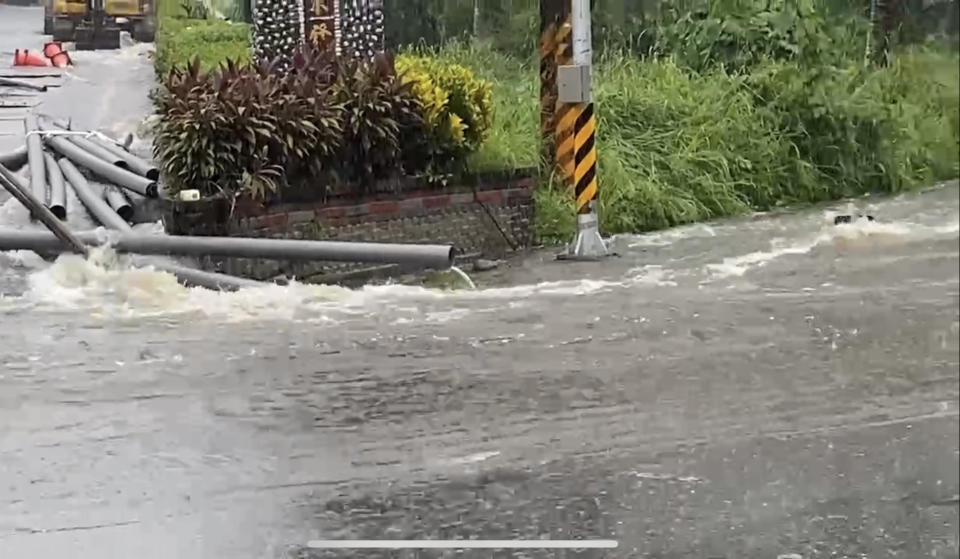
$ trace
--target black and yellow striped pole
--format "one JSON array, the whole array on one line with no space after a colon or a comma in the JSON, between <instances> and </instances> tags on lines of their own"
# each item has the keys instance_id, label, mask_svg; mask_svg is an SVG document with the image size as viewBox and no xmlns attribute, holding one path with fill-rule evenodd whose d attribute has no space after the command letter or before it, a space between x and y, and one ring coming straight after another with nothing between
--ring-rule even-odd
<instances>
[{"instance_id":1,"label":"black and yellow striped pole","mask_svg":"<svg viewBox=\"0 0 960 559\"><path fill-rule=\"evenodd\" d=\"M540 70L541 172L545 177L553 172L553 167L556 155L555 131L556 126L557 90L556 76L557 66L558 30L569 14L569 0L540 0L540 37L539 44Z\"/></svg>"},{"instance_id":2,"label":"black and yellow striped pole","mask_svg":"<svg viewBox=\"0 0 960 559\"><path fill-rule=\"evenodd\" d=\"M575 164L574 134L577 115L577 104L562 102L557 99L555 116L556 138L556 164L559 177L564 185L572 191L574 186L573 179ZM572 38L572 26L569 15L556 32L556 63L558 67L570 66L573 61Z\"/></svg>"},{"instance_id":3,"label":"black and yellow striped pole","mask_svg":"<svg viewBox=\"0 0 960 559\"><path fill-rule=\"evenodd\" d=\"M578 215L590 213L597 195L597 168L596 127L593 101L578 104L576 110L575 134L574 139L575 154L574 159L574 189L576 208Z\"/></svg>"},{"instance_id":4,"label":"black and yellow striped pole","mask_svg":"<svg viewBox=\"0 0 960 559\"><path fill-rule=\"evenodd\" d=\"M557 66L558 102L573 104L573 169L572 173L577 219L577 235L562 258L569 259L591 260L601 258L608 255L607 247L600 234L596 203L598 192L596 135L597 130L592 91L592 62L590 0L572 0L571 11L573 64Z\"/></svg>"}]
</instances>

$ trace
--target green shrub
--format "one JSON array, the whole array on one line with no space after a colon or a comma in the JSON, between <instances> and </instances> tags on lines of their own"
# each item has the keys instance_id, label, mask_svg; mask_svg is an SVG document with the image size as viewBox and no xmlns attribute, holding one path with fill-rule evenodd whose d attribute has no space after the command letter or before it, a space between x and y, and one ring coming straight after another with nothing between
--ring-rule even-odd
<instances>
[{"instance_id":1,"label":"green shrub","mask_svg":"<svg viewBox=\"0 0 960 559\"><path fill-rule=\"evenodd\" d=\"M172 189L196 188L207 195L244 188L259 198L277 191L286 172L298 165L309 166L328 161L339 147L341 126L339 108L323 96L323 90L316 87L311 95L302 95L302 90L312 86L312 81L278 76L262 68L229 64L217 72L209 74L201 72L199 61L195 61L187 70L174 69L167 77L159 103L160 120L154 142L155 155Z\"/></svg>"},{"instance_id":2,"label":"green shrub","mask_svg":"<svg viewBox=\"0 0 960 559\"><path fill-rule=\"evenodd\" d=\"M195 59L199 59L203 70L208 72L228 60L243 64L251 59L250 30L247 24L222 21L174 18L160 19L157 33L155 66L159 74L165 74L174 68L185 68Z\"/></svg>"},{"instance_id":3,"label":"green shrub","mask_svg":"<svg viewBox=\"0 0 960 559\"><path fill-rule=\"evenodd\" d=\"M749 80L757 100L788 142L796 148L798 157L810 163L817 172L818 183L827 193L819 198L836 198L870 192L895 192L934 180L955 177L958 171L958 149L956 96L951 103L946 96L952 93L906 60L899 60L891 67L878 70L865 69L859 64L843 68L825 67L810 69L787 63L772 64L755 73Z\"/></svg>"},{"instance_id":4,"label":"green shrub","mask_svg":"<svg viewBox=\"0 0 960 559\"><path fill-rule=\"evenodd\" d=\"M374 180L396 175L403 171L404 147L410 138L422 135L423 124L418 101L393 71L391 61L382 56L372 62L336 61L322 53L308 52L295 55L291 70L281 73L273 67L228 63L214 72L204 72L198 59L185 69L173 68L156 100L160 117L153 152L173 190L196 188L206 195L243 190L258 198L282 196L281 186L307 186L322 198L329 184L344 183L365 188Z\"/></svg>"},{"instance_id":5,"label":"green shrub","mask_svg":"<svg viewBox=\"0 0 960 559\"><path fill-rule=\"evenodd\" d=\"M410 55L431 58L441 64L460 65L471 69L477 77L491 84L492 102L490 125L482 145L474 152L467 156L467 167L473 171L482 171L536 166L538 157L539 89L537 74L530 62L532 58L518 58L504 54L493 48L466 42L451 42L441 49L423 49Z\"/></svg>"},{"instance_id":6,"label":"green shrub","mask_svg":"<svg viewBox=\"0 0 960 559\"><path fill-rule=\"evenodd\" d=\"M394 72L392 59L381 55L372 63L353 61L340 61L337 65L337 77L332 88L332 98L343 107L342 114L343 138L338 158L338 169L342 169L341 178L352 185L368 185L370 181L395 175L402 170L409 159L404 157L404 149L415 149L415 142L424 130L424 120L421 114L421 106L408 84L399 79Z\"/></svg>"},{"instance_id":7,"label":"green shrub","mask_svg":"<svg viewBox=\"0 0 960 559\"><path fill-rule=\"evenodd\" d=\"M402 81L410 86L422 106L428 136L427 147L427 156L433 167L442 169L452 162L461 161L468 154L480 147L488 133L492 119L492 87L489 81L478 79L468 67L424 56L402 55L396 59L396 67Z\"/></svg>"},{"instance_id":8,"label":"green shrub","mask_svg":"<svg viewBox=\"0 0 960 559\"><path fill-rule=\"evenodd\" d=\"M768 60L800 62L811 65L830 63L863 53L867 25L865 20L839 15L827 15L820 9L818 0L702 0L695 9L670 8L661 18L657 31L656 51L661 55L675 56L680 63L700 72L720 65L734 71L745 70Z\"/></svg>"}]
</instances>

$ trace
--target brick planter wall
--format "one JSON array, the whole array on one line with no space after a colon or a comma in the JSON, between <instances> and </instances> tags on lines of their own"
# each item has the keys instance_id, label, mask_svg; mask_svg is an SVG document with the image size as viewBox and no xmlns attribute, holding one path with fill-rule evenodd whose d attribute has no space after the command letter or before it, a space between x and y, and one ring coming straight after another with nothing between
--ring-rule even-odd
<instances>
[{"instance_id":1,"label":"brick planter wall","mask_svg":"<svg viewBox=\"0 0 960 559\"><path fill-rule=\"evenodd\" d=\"M404 194L382 194L360 198L333 200L322 203L299 202L278 204L266 207L248 202L238 204L231 210L228 203L220 198L194 202L166 202L163 218L165 227L169 234L216 235L324 240L453 244L461 256L501 257L514 249L528 246L532 240L534 171L524 170L470 177L472 184L439 188L424 185L420 188L406 188ZM382 266L338 263L273 261L224 258L203 258L200 263L204 269L264 280L280 276L295 277L302 280L329 281L362 271L384 270ZM389 272L403 272L392 267Z\"/></svg>"}]
</instances>

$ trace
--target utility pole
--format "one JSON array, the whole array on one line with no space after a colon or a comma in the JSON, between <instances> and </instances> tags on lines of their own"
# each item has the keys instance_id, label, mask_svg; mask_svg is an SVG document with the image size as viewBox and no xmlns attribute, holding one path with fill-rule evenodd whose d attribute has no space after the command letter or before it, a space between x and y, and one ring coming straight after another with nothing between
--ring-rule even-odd
<instances>
[{"instance_id":1,"label":"utility pole","mask_svg":"<svg viewBox=\"0 0 960 559\"><path fill-rule=\"evenodd\" d=\"M592 87L592 44L590 0L572 0L571 11L573 64L557 66L557 99L560 104L572 104L573 126L573 155L572 180L577 216L577 231L575 239L560 258L568 260L595 260L608 255L607 247L600 235L596 204L598 190L597 171L596 127Z\"/></svg>"}]
</instances>

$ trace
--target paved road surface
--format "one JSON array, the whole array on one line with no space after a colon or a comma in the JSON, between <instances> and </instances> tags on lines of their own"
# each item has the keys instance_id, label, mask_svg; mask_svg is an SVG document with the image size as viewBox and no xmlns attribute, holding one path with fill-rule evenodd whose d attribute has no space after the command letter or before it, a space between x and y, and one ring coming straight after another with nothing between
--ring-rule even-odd
<instances>
[{"instance_id":1,"label":"paved road surface","mask_svg":"<svg viewBox=\"0 0 960 559\"><path fill-rule=\"evenodd\" d=\"M600 264L560 264L539 253L494 276L477 278L485 288L475 292L445 293L395 286L350 291L331 287L274 287L232 294L185 290L163 274L131 270L107 254L92 263L65 256L52 265L28 253L0 255L0 557L97 558L442 557L449 553L311 552L302 545L316 538L616 538L618 550L567 553L565 557L782 559L958 557L958 334L958 186L954 183L926 193L853 204L879 221L834 228L828 216L846 205L781 216L762 216L615 240L620 257ZM466 552L458 557L556 557L557 552ZM0 225L30 226L7 202L0 210ZM138 103L121 95L87 112L93 120L115 103ZM0 6L0 27L14 13ZM106 69L122 52L99 61Z\"/></svg>"},{"instance_id":2,"label":"paved road surface","mask_svg":"<svg viewBox=\"0 0 960 559\"><path fill-rule=\"evenodd\" d=\"M165 276L63 259L51 266L25 254L2 256L0 383L0 556L7 557L411 557L399 554L310 554L296 547L314 538L606 537L620 540L620 549L567 557L884 558L958 557L958 187L954 184L920 195L860 204L880 221L835 228L823 210L750 219L616 240L622 257L602 264L558 264L532 257L497 281L519 285L449 295L401 286L359 290L298 286L219 295L182 289Z\"/></svg>"}]
</instances>

